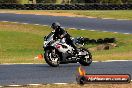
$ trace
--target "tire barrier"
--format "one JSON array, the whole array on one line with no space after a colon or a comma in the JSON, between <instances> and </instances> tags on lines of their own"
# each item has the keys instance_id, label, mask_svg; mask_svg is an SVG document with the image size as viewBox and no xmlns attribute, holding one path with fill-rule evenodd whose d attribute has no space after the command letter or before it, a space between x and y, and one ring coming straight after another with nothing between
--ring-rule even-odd
<instances>
[{"instance_id":1,"label":"tire barrier","mask_svg":"<svg viewBox=\"0 0 132 88\"><path fill-rule=\"evenodd\" d=\"M115 43L116 41L116 39L114 38L108 38L100 39L102 38L97 39L93 39L81 37L78 37L77 39L77 43L82 44L102 44L111 43Z\"/></svg>"},{"instance_id":2,"label":"tire barrier","mask_svg":"<svg viewBox=\"0 0 132 88\"><path fill-rule=\"evenodd\" d=\"M132 10L132 4L118 4L120 5L114 4L0 4L0 9L9 9L24 10Z\"/></svg>"},{"instance_id":3,"label":"tire barrier","mask_svg":"<svg viewBox=\"0 0 132 88\"><path fill-rule=\"evenodd\" d=\"M102 39L97 39L97 43L99 44L103 44L104 42L104 40Z\"/></svg>"}]
</instances>

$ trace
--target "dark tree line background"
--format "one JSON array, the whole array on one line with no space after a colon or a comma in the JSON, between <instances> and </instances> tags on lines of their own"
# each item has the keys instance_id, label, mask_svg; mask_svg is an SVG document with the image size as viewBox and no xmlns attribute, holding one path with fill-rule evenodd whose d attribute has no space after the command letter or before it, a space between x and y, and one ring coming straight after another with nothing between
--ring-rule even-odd
<instances>
[{"instance_id":1,"label":"dark tree line background","mask_svg":"<svg viewBox=\"0 0 132 88\"><path fill-rule=\"evenodd\" d=\"M115 4L129 3L132 3L132 0L0 0L0 3L17 3L22 4L35 3L50 3L63 4L69 4L82 3L102 3Z\"/></svg>"}]
</instances>

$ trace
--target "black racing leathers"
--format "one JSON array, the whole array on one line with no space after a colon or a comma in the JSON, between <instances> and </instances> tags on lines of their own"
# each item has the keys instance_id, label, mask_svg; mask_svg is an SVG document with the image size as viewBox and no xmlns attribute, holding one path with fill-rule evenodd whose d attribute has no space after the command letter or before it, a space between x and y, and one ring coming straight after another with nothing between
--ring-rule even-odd
<instances>
[{"instance_id":1,"label":"black racing leathers","mask_svg":"<svg viewBox=\"0 0 132 88\"><path fill-rule=\"evenodd\" d=\"M56 30L55 28L55 32L53 38L54 40L58 39L62 39L61 38L62 35L65 39L66 37L66 42L67 44L72 46L75 50L76 52L77 50L77 49L75 45L74 45L72 40L71 40L70 36L65 30L61 28L57 28Z\"/></svg>"}]
</instances>

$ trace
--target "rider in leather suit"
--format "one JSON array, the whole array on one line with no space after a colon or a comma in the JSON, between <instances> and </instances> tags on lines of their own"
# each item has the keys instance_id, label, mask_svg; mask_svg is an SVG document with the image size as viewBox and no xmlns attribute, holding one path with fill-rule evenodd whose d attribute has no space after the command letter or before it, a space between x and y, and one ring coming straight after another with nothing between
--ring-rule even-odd
<instances>
[{"instance_id":1,"label":"rider in leather suit","mask_svg":"<svg viewBox=\"0 0 132 88\"><path fill-rule=\"evenodd\" d=\"M73 42L70 37L71 37L63 28L62 29L60 25L57 21L56 23L52 23L51 29L52 28L55 32L53 38L53 40L65 38L66 39L66 43L69 45L70 45L75 49L75 53L79 53L77 52L77 48L73 43Z\"/></svg>"}]
</instances>

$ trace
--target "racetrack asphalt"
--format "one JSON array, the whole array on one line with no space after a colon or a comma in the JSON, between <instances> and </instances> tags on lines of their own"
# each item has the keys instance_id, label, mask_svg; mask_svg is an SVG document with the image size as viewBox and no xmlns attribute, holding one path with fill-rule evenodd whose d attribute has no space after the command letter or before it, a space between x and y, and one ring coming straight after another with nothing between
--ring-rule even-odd
<instances>
[{"instance_id":1,"label":"racetrack asphalt","mask_svg":"<svg viewBox=\"0 0 132 88\"><path fill-rule=\"evenodd\" d=\"M58 67L51 67L46 64L25 64L7 65L0 65L0 85L11 85L15 84L20 85L33 84L37 84L37 83L41 84L54 83L76 83L76 75L78 71L77 70L80 65L79 63L75 64L65 64L61 65ZM132 68L131 70L132 65L132 61L116 61L112 62L93 62L90 66L82 67L86 70L87 74L130 74L132 77Z\"/></svg>"},{"instance_id":2,"label":"racetrack asphalt","mask_svg":"<svg viewBox=\"0 0 132 88\"><path fill-rule=\"evenodd\" d=\"M0 85L18 84L25 85L23 84L44 83L76 83L76 76L77 68L81 65L77 64L68 64L60 65L60 67L55 68L51 67L46 64L27 64L7 65L2 65L1 63L0 68ZM54 22L60 22L64 27L82 29L88 29L95 30L108 31L124 33L132 33L132 21L130 20L123 20L103 19L94 18L74 17L65 17L61 16L61 17L52 16L32 15L13 14L5 13L0 13L0 21L20 22L21 23L39 24L44 25L50 25ZM131 70L132 65L132 61L124 61L126 62L120 61L117 61L113 62L95 62L90 65L91 66L84 67L86 70L88 74L130 74L132 77L132 68Z\"/></svg>"},{"instance_id":3,"label":"racetrack asphalt","mask_svg":"<svg viewBox=\"0 0 132 88\"><path fill-rule=\"evenodd\" d=\"M54 22L60 22L63 27L69 28L86 29L94 30L107 31L113 32L128 33L132 33L132 20L123 20L107 19L94 18L78 17L72 17L56 16L52 16L42 15L20 14L4 13L0 13L0 21L6 21L17 22L24 23L37 24L46 25L50 25Z\"/></svg>"}]
</instances>

